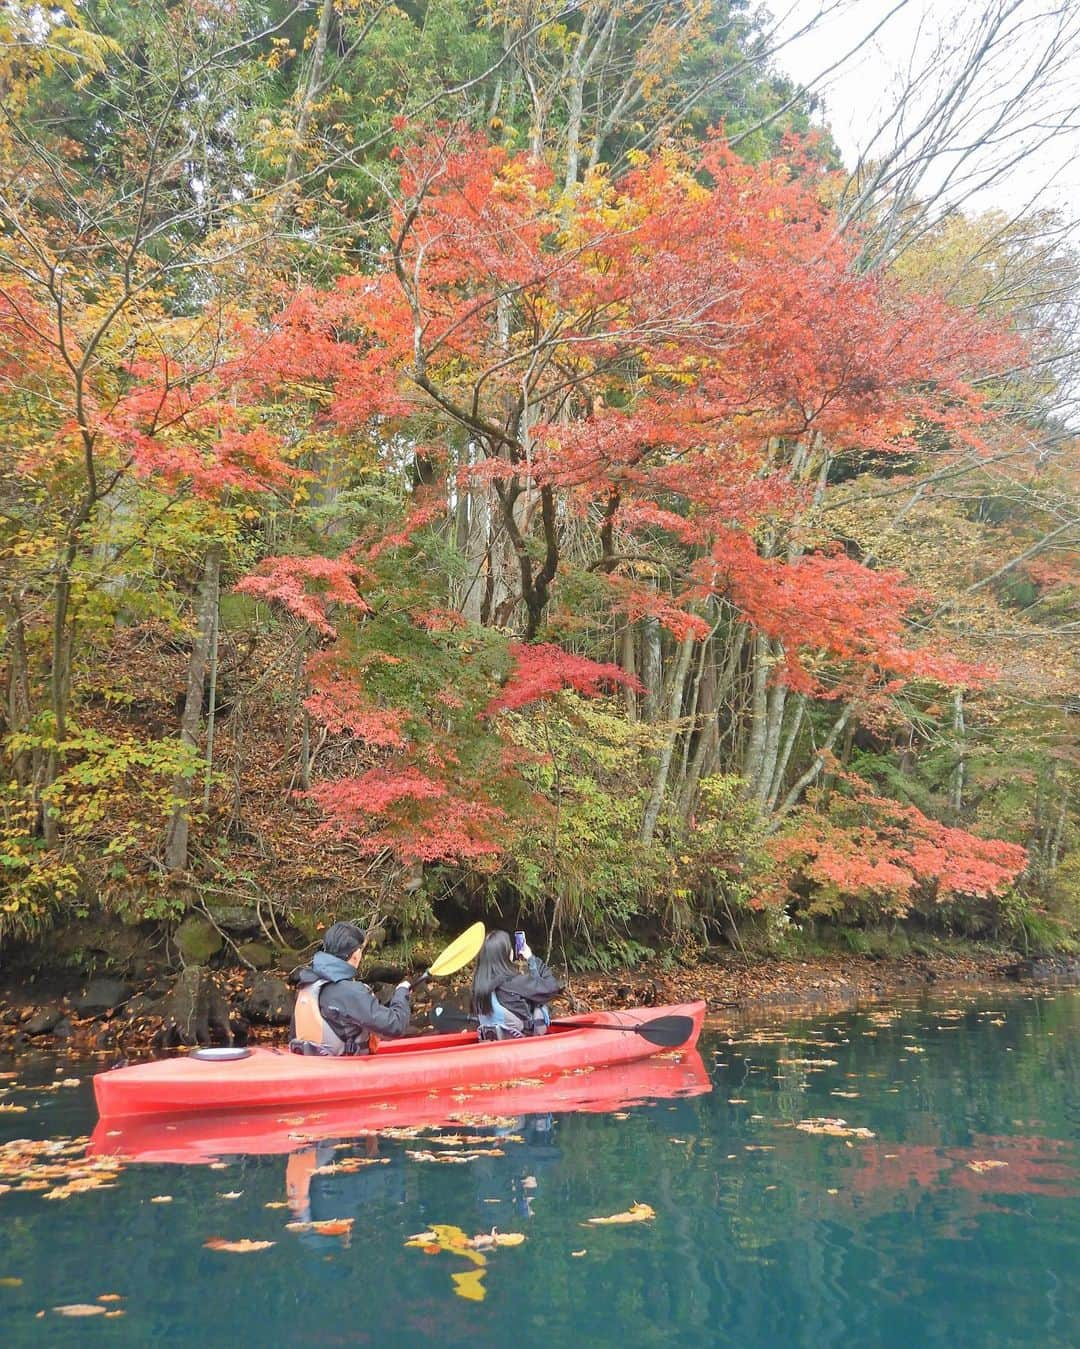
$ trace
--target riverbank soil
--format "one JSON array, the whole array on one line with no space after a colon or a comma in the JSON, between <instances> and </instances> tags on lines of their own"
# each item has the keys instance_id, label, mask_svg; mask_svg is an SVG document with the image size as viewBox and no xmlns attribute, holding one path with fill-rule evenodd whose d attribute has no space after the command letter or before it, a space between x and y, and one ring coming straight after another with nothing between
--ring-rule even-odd
<instances>
[{"instance_id":1,"label":"riverbank soil","mask_svg":"<svg viewBox=\"0 0 1080 1349\"><path fill-rule=\"evenodd\" d=\"M821 955L805 958L751 958L726 953L686 968L659 961L629 971L571 976L554 1010L586 1011L601 1008L660 1005L702 999L708 1003L709 1017L720 1023L775 1011L822 1010L878 1000L902 992L937 991L1023 980L1036 983L1080 983L1080 962L1074 958L1024 961L1011 952L975 952L964 954L913 955L882 960L853 955ZM162 1047L162 1008L173 982L166 974L135 983L104 980L78 981L77 976L55 972L22 981L0 982L0 1052L68 1049L75 1055L99 1049L143 1057ZM282 1043L287 1037L289 993L277 974L254 975L239 968L215 969L212 978L228 1005L237 1042ZM414 1005L414 1023L423 1030L435 999L462 1002L469 995L467 978L418 995ZM265 997L267 980L279 993L274 1015L260 1016L252 998Z\"/></svg>"}]
</instances>

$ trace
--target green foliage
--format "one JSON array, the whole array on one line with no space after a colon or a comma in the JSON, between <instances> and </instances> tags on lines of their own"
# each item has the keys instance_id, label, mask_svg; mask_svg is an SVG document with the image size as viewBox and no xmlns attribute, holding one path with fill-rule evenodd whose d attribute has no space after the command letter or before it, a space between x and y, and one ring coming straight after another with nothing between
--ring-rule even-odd
<instances>
[{"instance_id":1,"label":"green foliage","mask_svg":"<svg viewBox=\"0 0 1080 1349\"><path fill-rule=\"evenodd\" d=\"M0 794L0 943L38 936L77 902L91 869L99 885L118 881L129 875L125 859L138 864L159 847L163 829L177 802L172 788L176 778L191 778L205 764L196 751L174 738L155 740L133 736L111 737L94 728L70 727L63 741L57 739L48 716L42 716L31 730L9 735L3 743L8 756L39 756L53 752L63 755L66 766L41 796L46 810L63 817L65 828L63 847L47 848L39 830L38 808L31 789L9 781ZM146 910L130 914L134 917L152 916Z\"/></svg>"}]
</instances>

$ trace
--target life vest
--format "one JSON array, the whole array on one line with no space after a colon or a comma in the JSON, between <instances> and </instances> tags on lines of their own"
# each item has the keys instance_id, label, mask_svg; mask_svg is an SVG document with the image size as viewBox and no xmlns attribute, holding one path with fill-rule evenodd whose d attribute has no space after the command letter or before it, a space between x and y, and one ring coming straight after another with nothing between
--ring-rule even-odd
<instances>
[{"instance_id":1,"label":"life vest","mask_svg":"<svg viewBox=\"0 0 1080 1349\"><path fill-rule=\"evenodd\" d=\"M499 1038L516 1038L525 1034L525 1023L514 1013L503 1007L493 990L491 994L491 1013L479 1013L479 1025L482 1039ZM487 1035L483 1034L487 1030Z\"/></svg>"},{"instance_id":2,"label":"life vest","mask_svg":"<svg viewBox=\"0 0 1080 1349\"><path fill-rule=\"evenodd\" d=\"M546 1006L534 1007L530 1022L523 1021L521 1017L504 1007L499 1001L496 994L492 992L491 997L492 1013L480 1013L478 1017L481 1039L517 1038L529 1034L545 1034L550 1021L550 1014Z\"/></svg>"},{"instance_id":3,"label":"life vest","mask_svg":"<svg viewBox=\"0 0 1080 1349\"><path fill-rule=\"evenodd\" d=\"M329 1025L323 1016L319 1003L320 990L331 981L320 980L300 989L296 997L294 1011L295 1039L299 1041L306 1041L319 1047L326 1053L337 1056L346 1053L346 1044Z\"/></svg>"}]
</instances>

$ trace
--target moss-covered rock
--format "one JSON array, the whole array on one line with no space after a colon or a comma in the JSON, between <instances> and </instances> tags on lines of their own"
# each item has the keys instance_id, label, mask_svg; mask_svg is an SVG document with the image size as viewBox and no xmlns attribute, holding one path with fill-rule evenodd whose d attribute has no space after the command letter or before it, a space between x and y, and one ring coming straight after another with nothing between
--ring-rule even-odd
<instances>
[{"instance_id":1,"label":"moss-covered rock","mask_svg":"<svg viewBox=\"0 0 1080 1349\"><path fill-rule=\"evenodd\" d=\"M207 902L206 907L216 924L228 932L238 934L253 934L259 930L260 924L257 909L249 906Z\"/></svg>"},{"instance_id":2,"label":"moss-covered rock","mask_svg":"<svg viewBox=\"0 0 1080 1349\"><path fill-rule=\"evenodd\" d=\"M174 940L185 965L202 965L221 950L223 943L223 937L209 920L190 914L180 925L175 934Z\"/></svg>"},{"instance_id":3,"label":"moss-covered rock","mask_svg":"<svg viewBox=\"0 0 1080 1349\"><path fill-rule=\"evenodd\" d=\"M273 951L266 944L255 941L250 941L237 946L237 953L239 957L257 970L267 969L275 963L275 957Z\"/></svg>"}]
</instances>

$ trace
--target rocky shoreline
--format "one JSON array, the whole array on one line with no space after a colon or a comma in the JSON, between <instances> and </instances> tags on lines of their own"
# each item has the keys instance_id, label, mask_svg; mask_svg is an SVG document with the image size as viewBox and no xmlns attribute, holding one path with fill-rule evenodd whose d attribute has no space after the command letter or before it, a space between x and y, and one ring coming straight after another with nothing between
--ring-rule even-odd
<instances>
[{"instance_id":1,"label":"rocky shoreline","mask_svg":"<svg viewBox=\"0 0 1080 1349\"><path fill-rule=\"evenodd\" d=\"M281 972L189 965L178 974L150 972L139 982L106 976L80 981L55 975L0 989L0 1054L45 1051L76 1055L103 1050L137 1058L195 1043L281 1042L287 1034L293 994ZM1021 958L1005 953L923 956L884 960L858 956L747 960L725 952L690 968L663 969L656 964L621 973L572 977L558 1007L584 1012L596 1008L663 1004L704 998L711 1018L721 1022L818 1011L909 994L1030 984L1052 986L1080 984L1080 957ZM415 1008L417 1024L422 1030L432 999L421 994ZM440 988L437 997L463 996L467 984Z\"/></svg>"}]
</instances>

